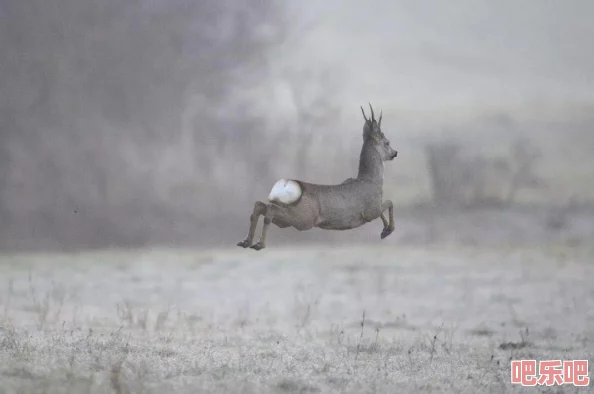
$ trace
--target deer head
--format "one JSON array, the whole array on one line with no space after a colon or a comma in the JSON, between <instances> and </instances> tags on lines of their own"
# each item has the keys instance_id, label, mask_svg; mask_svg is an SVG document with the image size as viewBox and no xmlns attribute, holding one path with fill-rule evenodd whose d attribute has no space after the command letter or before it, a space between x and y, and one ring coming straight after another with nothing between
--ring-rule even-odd
<instances>
[{"instance_id":1,"label":"deer head","mask_svg":"<svg viewBox=\"0 0 594 394\"><path fill-rule=\"evenodd\" d=\"M363 140L372 144L379 153L383 161L393 160L397 156L397 152L390 145L389 141L381 130L381 126L383 111L380 112L379 121L376 121L371 103L369 104L371 115L371 119L367 118L362 106L361 109L365 122L363 129Z\"/></svg>"}]
</instances>

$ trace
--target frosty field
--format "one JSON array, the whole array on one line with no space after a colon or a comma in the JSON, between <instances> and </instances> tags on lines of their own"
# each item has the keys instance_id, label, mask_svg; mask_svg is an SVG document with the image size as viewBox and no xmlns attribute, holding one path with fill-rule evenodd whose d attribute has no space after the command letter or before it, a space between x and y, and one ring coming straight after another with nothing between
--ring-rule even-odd
<instances>
[{"instance_id":1,"label":"frosty field","mask_svg":"<svg viewBox=\"0 0 594 394\"><path fill-rule=\"evenodd\" d=\"M384 245L325 248L317 247L281 247L273 245L261 252L240 249L187 251L181 250L112 251L74 254L36 254L4 255L0 260L0 393L368 393L589 392L572 386L524 388L510 384L510 359L588 359L594 365L594 265L591 251L567 248L525 249L389 246Z\"/></svg>"}]
</instances>

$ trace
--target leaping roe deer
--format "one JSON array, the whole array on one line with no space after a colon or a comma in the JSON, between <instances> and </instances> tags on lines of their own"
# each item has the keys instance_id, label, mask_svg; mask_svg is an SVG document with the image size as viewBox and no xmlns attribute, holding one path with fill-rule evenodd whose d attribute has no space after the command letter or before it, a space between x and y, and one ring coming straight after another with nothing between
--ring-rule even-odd
<instances>
[{"instance_id":1,"label":"leaping roe deer","mask_svg":"<svg viewBox=\"0 0 594 394\"><path fill-rule=\"evenodd\" d=\"M304 182L299 180L281 179L274 185L268 197L268 204L260 201L255 202L246 239L236 245L257 250L265 248L270 222L281 228L293 227L300 231L308 230L315 227L328 230L346 230L359 227L380 217L384 227L381 233L382 240L394 231L393 203L389 200L383 200L383 184L384 162L393 160L397 154L381 130L382 112L377 121L370 103L371 119L367 118L362 106L361 110L365 121L363 128L363 142L360 157L358 174L356 178L349 178L340 184L332 185L321 185ZM265 216L260 241L252 245L258 220L261 215ZM387 209L389 220L383 215Z\"/></svg>"}]
</instances>

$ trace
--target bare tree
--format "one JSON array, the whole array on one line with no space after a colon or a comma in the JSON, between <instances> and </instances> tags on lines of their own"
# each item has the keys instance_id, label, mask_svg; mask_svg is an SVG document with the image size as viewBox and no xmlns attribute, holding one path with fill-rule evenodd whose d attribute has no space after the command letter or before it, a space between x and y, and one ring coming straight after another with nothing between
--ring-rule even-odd
<instances>
[{"instance_id":1,"label":"bare tree","mask_svg":"<svg viewBox=\"0 0 594 394\"><path fill-rule=\"evenodd\" d=\"M461 180L464 175L458 165L460 148L457 144L451 143L434 143L425 145L425 153L431 182L433 197L433 202L440 207L453 207L461 202L464 193L461 187Z\"/></svg>"},{"instance_id":2,"label":"bare tree","mask_svg":"<svg viewBox=\"0 0 594 394\"><path fill-rule=\"evenodd\" d=\"M512 171L507 194L504 201L509 204L513 201L518 191L526 188L539 189L545 187L545 181L535 173L537 161L541 156L539 151L525 139L519 139L511 146L510 159L512 166Z\"/></svg>"},{"instance_id":3,"label":"bare tree","mask_svg":"<svg viewBox=\"0 0 594 394\"><path fill-rule=\"evenodd\" d=\"M285 80L289 82L292 100L295 106L297 118L295 124L297 132L293 134L293 141L295 164L295 170L300 176L307 173L312 169L307 165L311 162L310 157L315 140L321 141L329 136L323 134L330 124L339 118L341 110L336 104L335 98L339 92L339 83L328 68L318 72L307 69L288 69L284 74Z\"/></svg>"}]
</instances>

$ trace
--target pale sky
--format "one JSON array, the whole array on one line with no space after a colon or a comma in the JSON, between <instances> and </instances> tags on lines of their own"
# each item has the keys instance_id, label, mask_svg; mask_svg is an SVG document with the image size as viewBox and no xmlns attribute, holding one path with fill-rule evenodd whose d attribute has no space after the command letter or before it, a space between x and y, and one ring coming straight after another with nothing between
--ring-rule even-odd
<instances>
[{"instance_id":1,"label":"pale sky","mask_svg":"<svg viewBox=\"0 0 594 394\"><path fill-rule=\"evenodd\" d=\"M318 23L294 40L284 61L307 67L329 68L344 79L342 99L346 105L355 107L369 100L404 111L468 113L490 107L506 109L522 107L538 101L563 106L569 103L594 103L594 0L491 0L422 1L418 0L325 0L302 0L293 4L295 19L305 24L314 20Z\"/></svg>"}]
</instances>

